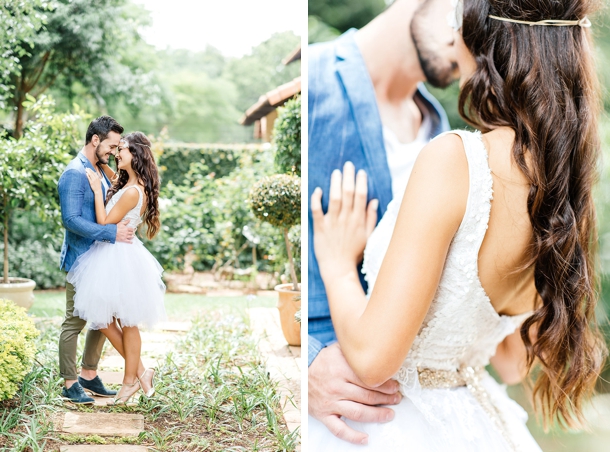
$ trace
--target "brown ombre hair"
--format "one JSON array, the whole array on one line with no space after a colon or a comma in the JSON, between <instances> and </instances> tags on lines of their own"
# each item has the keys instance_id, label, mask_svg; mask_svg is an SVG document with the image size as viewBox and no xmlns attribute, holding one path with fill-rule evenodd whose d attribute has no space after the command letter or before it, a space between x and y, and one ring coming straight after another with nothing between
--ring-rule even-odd
<instances>
[{"instance_id":1,"label":"brown ombre hair","mask_svg":"<svg viewBox=\"0 0 610 452\"><path fill-rule=\"evenodd\" d=\"M516 131L512 157L529 180L530 188L527 204L533 232L530 266L534 266L535 284L541 301L535 312L521 327L520 333L527 350L527 364L529 369L539 360L540 370L533 381L534 406L542 412L546 427L549 420L557 419L563 426L575 427L584 424L581 409L583 398L591 393L604 361L606 349L595 319L598 283L596 275L597 230L592 188L597 179L600 144L598 133L598 118L600 111L600 97L593 59L590 31L579 26L531 26L494 20L488 15L533 22L543 20L577 20L593 14L596 4L592 0L465 0L462 33L464 43L476 60L477 70L464 84L459 99L460 114L471 124L485 132L503 126Z\"/></svg>"},{"instance_id":2,"label":"brown ombre hair","mask_svg":"<svg viewBox=\"0 0 610 452\"><path fill-rule=\"evenodd\" d=\"M132 157L131 165L138 179L144 186L146 197L146 208L144 214L144 222L147 226L146 236L151 239L157 234L160 228L158 197L159 197L160 182L157 168L154 157L151 150L151 143L143 132L132 132L121 139L127 143ZM125 171L119 169L114 182L107 194L106 203L110 200L113 195L126 185L130 175Z\"/></svg>"}]
</instances>

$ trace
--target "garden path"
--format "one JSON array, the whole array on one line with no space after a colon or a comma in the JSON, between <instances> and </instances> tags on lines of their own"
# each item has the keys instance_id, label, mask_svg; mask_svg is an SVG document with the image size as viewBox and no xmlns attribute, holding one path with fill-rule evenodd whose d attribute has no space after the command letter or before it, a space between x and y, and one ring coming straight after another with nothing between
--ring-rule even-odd
<instances>
[{"instance_id":1,"label":"garden path","mask_svg":"<svg viewBox=\"0 0 610 452\"><path fill-rule=\"evenodd\" d=\"M72 412L67 412L64 416L61 432L78 435L97 435L103 437L118 437L137 436L144 431L144 416L137 414L92 412L94 413ZM176 342L183 333L191 328L191 322L168 322L159 326L159 330L151 332L142 331L142 361L146 367L157 367L157 360L162 360L167 352L171 350ZM101 379L107 384L121 384L123 379L123 373L119 371L124 367L124 359L111 347L107 347L99 366L100 370L99 374ZM60 452L145 452L149 449L143 446L125 445L118 445L73 445L61 446ZM105 406L112 399L95 397L95 406Z\"/></svg>"},{"instance_id":2,"label":"garden path","mask_svg":"<svg viewBox=\"0 0 610 452\"><path fill-rule=\"evenodd\" d=\"M301 347L289 346L282 334L279 313L276 308L265 308L260 307L248 309L251 327L255 337L260 338L259 345L260 352L266 359L266 367L272 379L278 381L278 389L281 395L281 404L285 421L290 432L300 428L301 422L301 390L300 386L301 362Z\"/></svg>"}]
</instances>

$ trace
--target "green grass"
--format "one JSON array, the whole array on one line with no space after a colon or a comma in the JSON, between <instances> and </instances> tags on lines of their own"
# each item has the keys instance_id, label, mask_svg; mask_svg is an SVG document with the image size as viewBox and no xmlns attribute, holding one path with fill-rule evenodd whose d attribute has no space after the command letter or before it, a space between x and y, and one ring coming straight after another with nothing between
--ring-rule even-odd
<instances>
[{"instance_id":1,"label":"green grass","mask_svg":"<svg viewBox=\"0 0 610 452\"><path fill-rule=\"evenodd\" d=\"M252 336L245 310L249 307L275 306L275 297L213 297L190 295L168 294L165 302L170 316L194 321L192 329L180 338L175 346L158 365L155 385L157 392L151 400L141 397L136 407L71 407L79 411L142 413L145 419L145 431L138 437L129 439L129 443L143 445L154 451L294 451L299 440L299 432L290 433L283 420L277 383L271 380L259 354L256 338ZM59 451L60 446L71 444L118 444L126 442L120 438L101 438L96 436L69 435L58 432L57 415L68 410L60 398L62 382L58 372L57 345L65 300L63 292L37 292L36 303L30 312L37 317L36 326L42 332L37 341L37 354L33 370L26 377L18 394L10 401L0 402L0 452ZM81 334L78 354L82 353L84 338Z\"/></svg>"},{"instance_id":2,"label":"green grass","mask_svg":"<svg viewBox=\"0 0 610 452\"><path fill-rule=\"evenodd\" d=\"M277 303L277 296L249 296L219 297L200 295L167 293L165 297L165 305L168 316L171 320L180 320L189 319L204 311L218 309L227 309L234 314L252 307L275 307ZM31 315L38 317L48 317L63 316L65 312L65 291L60 290L56 291L35 291L35 303L29 311Z\"/></svg>"}]
</instances>

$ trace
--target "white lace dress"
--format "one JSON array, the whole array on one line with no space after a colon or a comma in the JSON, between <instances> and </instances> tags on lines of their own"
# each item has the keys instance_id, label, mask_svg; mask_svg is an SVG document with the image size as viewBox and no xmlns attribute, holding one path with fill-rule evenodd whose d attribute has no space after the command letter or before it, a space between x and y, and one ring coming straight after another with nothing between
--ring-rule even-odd
<instances>
[{"instance_id":1,"label":"white lace dress","mask_svg":"<svg viewBox=\"0 0 610 452\"><path fill-rule=\"evenodd\" d=\"M352 428L369 433L368 446L356 446L335 438L322 423L309 416L308 448L317 451L461 451L465 452L541 451L526 427L527 414L485 370L499 343L519 326L529 314L513 317L496 314L478 278L478 254L488 225L492 195L492 177L480 133L454 131L463 141L469 167L469 192L465 216L451 244L439 285L430 308L403 365L394 377L399 382L403 398L399 405L393 407L396 416L388 423L362 423L347 421ZM400 205L401 199L395 199L389 204L387 211L367 243L363 267L371 293L392 235Z\"/></svg>"},{"instance_id":2,"label":"white lace dress","mask_svg":"<svg viewBox=\"0 0 610 452\"><path fill-rule=\"evenodd\" d=\"M132 243L117 242L113 244L96 241L87 251L78 257L67 276L67 281L75 286L74 315L86 320L90 329L99 329L104 328L113 321L113 317L120 318L122 326L135 326L142 325L151 328L158 322L167 319L163 301L165 286L161 278L164 269L135 236ZM106 207L107 214L128 189L136 189L139 194L139 200L136 206L127 213L123 220L129 219L129 225L135 229L142 223L140 213L143 200L142 190L138 186L132 185L120 190L111 198Z\"/></svg>"}]
</instances>

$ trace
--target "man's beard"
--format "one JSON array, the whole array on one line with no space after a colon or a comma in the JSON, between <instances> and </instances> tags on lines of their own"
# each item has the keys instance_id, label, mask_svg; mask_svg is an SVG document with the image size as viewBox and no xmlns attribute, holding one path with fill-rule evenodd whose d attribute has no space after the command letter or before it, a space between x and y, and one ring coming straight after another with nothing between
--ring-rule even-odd
<instances>
[{"instance_id":1,"label":"man's beard","mask_svg":"<svg viewBox=\"0 0 610 452\"><path fill-rule=\"evenodd\" d=\"M426 1L416 12L410 25L411 34L414 45L416 49L421 68L428 83L437 88L445 88L451 84L454 80L453 74L458 64L441 58L436 52L437 43L433 40L433 32L426 27Z\"/></svg>"},{"instance_id":2,"label":"man's beard","mask_svg":"<svg viewBox=\"0 0 610 452\"><path fill-rule=\"evenodd\" d=\"M96 156L98 159L99 163L104 164L108 164L109 162L109 155L111 154L102 154L100 151L100 146L102 145L98 145L95 150Z\"/></svg>"}]
</instances>

